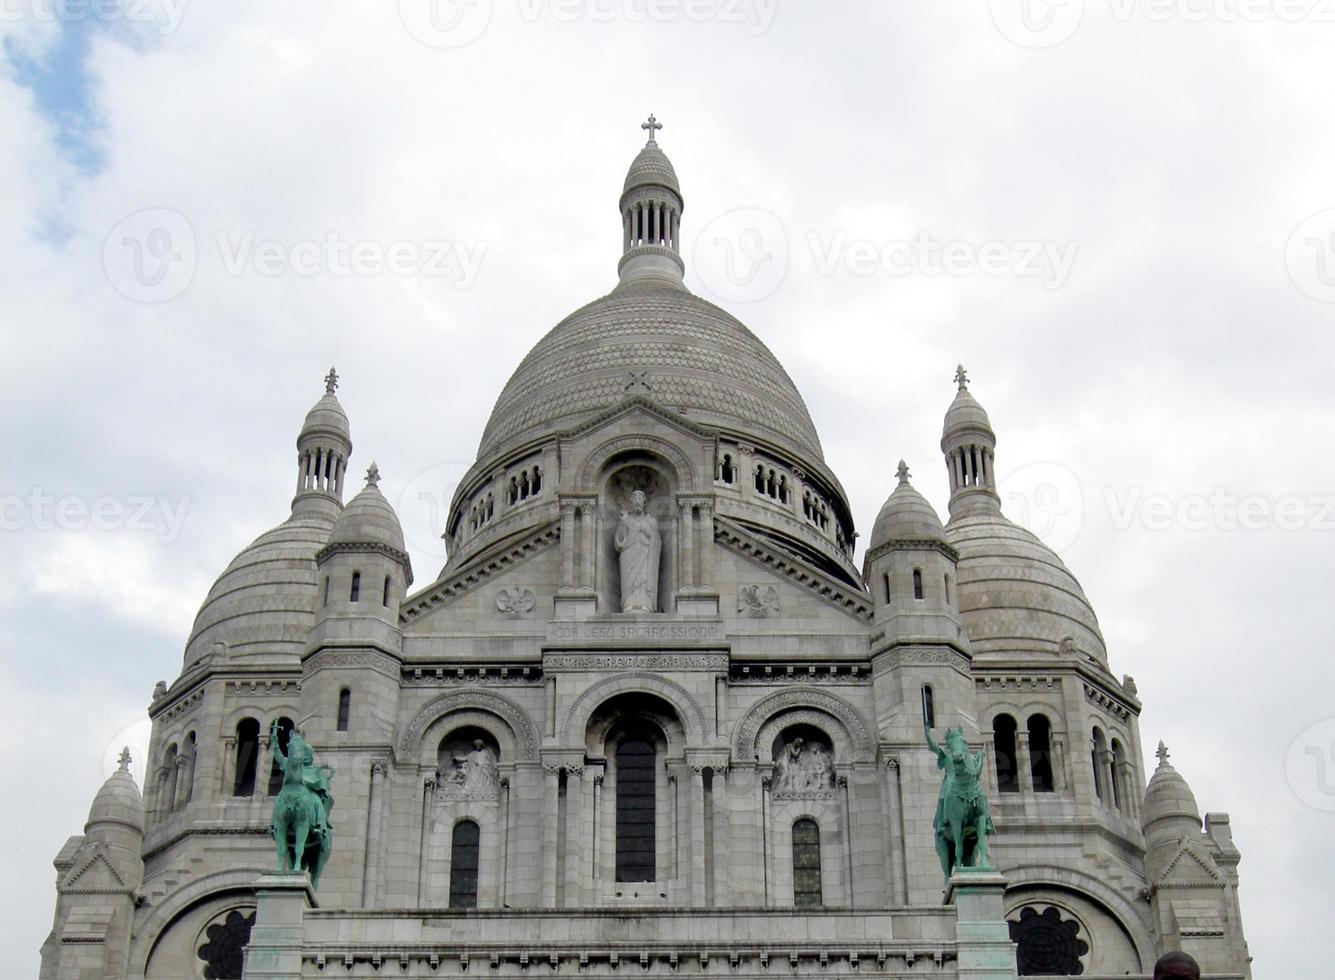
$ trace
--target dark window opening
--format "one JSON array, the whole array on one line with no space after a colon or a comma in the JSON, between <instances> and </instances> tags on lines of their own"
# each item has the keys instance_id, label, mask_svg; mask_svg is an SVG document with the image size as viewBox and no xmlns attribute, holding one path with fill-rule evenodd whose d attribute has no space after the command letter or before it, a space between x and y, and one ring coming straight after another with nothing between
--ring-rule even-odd
<instances>
[{"instance_id":1,"label":"dark window opening","mask_svg":"<svg viewBox=\"0 0 1335 980\"><path fill-rule=\"evenodd\" d=\"M337 731L348 731L350 722L350 706L351 696L350 689L344 688L339 692L337 715Z\"/></svg>"},{"instance_id":2,"label":"dark window opening","mask_svg":"<svg viewBox=\"0 0 1335 980\"><path fill-rule=\"evenodd\" d=\"M794 904L798 908L820 907L822 903L820 832L817 823L810 819L800 819L793 824L792 835L793 859Z\"/></svg>"},{"instance_id":3,"label":"dark window opening","mask_svg":"<svg viewBox=\"0 0 1335 980\"><path fill-rule=\"evenodd\" d=\"M922 698L922 709L924 724L928 729L935 728L934 694L931 685L924 685L921 692Z\"/></svg>"},{"instance_id":4,"label":"dark window opening","mask_svg":"<svg viewBox=\"0 0 1335 980\"><path fill-rule=\"evenodd\" d=\"M912 575L914 600L922 600L924 597L923 583L921 571L915 568Z\"/></svg>"},{"instance_id":5,"label":"dark window opening","mask_svg":"<svg viewBox=\"0 0 1335 980\"><path fill-rule=\"evenodd\" d=\"M1034 792L1052 792L1054 788L1053 772L1051 757L1051 726L1047 716L1036 714L1029 717L1027 721L1031 774Z\"/></svg>"},{"instance_id":6,"label":"dark window opening","mask_svg":"<svg viewBox=\"0 0 1335 980\"><path fill-rule=\"evenodd\" d=\"M382 604L384 607L388 607L390 603L391 591L391 576L386 575L384 579Z\"/></svg>"},{"instance_id":7,"label":"dark window opening","mask_svg":"<svg viewBox=\"0 0 1335 980\"><path fill-rule=\"evenodd\" d=\"M621 882L642 882L656 880L656 753L653 745L642 739L628 738L617 747L616 755L616 881Z\"/></svg>"},{"instance_id":8,"label":"dark window opening","mask_svg":"<svg viewBox=\"0 0 1335 980\"><path fill-rule=\"evenodd\" d=\"M351 582L349 601L355 603L359 601L361 580L361 576L359 571L354 571Z\"/></svg>"},{"instance_id":9,"label":"dark window opening","mask_svg":"<svg viewBox=\"0 0 1335 980\"><path fill-rule=\"evenodd\" d=\"M1017 723L1011 715L1002 714L995 718L993 724L995 763L999 792L1018 792L1019 788L1016 758L1016 741Z\"/></svg>"},{"instance_id":10,"label":"dark window opening","mask_svg":"<svg viewBox=\"0 0 1335 980\"><path fill-rule=\"evenodd\" d=\"M449 909L477 908L480 833L479 824L470 820L465 820L455 825L452 832L449 899Z\"/></svg>"},{"instance_id":11,"label":"dark window opening","mask_svg":"<svg viewBox=\"0 0 1335 980\"><path fill-rule=\"evenodd\" d=\"M257 772L259 740L259 723L256 719L247 718L238 723L236 737L236 752L233 796L254 796Z\"/></svg>"}]
</instances>

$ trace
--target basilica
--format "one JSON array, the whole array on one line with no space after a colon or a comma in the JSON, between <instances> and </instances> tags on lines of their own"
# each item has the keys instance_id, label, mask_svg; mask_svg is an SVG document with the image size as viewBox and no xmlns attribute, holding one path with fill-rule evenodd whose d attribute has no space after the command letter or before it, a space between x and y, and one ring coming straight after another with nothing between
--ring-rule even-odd
<instances>
[{"instance_id":1,"label":"basilica","mask_svg":"<svg viewBox=\"0 0 1335 980\"><path fill-rule=\"evenodd\" d=\"M295 479L290 515L243 549L220 575L198 611L178 677L153 688L147 785L136 786L126 757L93 800L85 827L58 852L54 926L42 949L41 979L462 976L974 977L1029 976L1144 977L1163 950L1189 951L1209 977L1251 980L1238 899L1238 853L1226 813L1204 813L1162 744L1145 771L1135 682L1113 672L1097 618L1078 581L1049 547L1001 513L995 429L963 368L940 393L949 513L943 523L900 462L856 564L854 514L795 384L765 344L735 317L686 289L680 240L684 195L652 120L619 195L622 247L614 289L564 318L522 359L499 396L441 530L449 556L439 574L414 570L375 465L354 467L352 432L333 370L296 436L295 474L273 474L274 508ZM943 776L933 749L954 728L984 761L979 778L993 815L980 905L943 872L934 825ZM318 878L275 874L274 804L298 747L321 766L330 846ZM919 483L942 472L918 460Z\"/></svg>"}]
</instances>

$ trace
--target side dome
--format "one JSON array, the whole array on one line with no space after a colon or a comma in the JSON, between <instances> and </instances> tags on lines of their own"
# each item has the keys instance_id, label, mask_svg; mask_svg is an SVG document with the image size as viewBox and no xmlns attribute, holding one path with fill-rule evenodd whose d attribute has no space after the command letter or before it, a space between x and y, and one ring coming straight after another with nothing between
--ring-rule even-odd
<instances>
[{"instance_id":1,"label":"side dome","mask_svg":"<svg viewBox=\"0 0 1335 980\"><path fill-rule=\"evenodd\" d=\"M405 552L405 541L400 522L393 508L378 488L379 471L373 462L369 472L367 485L346 504L335 522L327 544L375 544L384 545L398 552Z\"/></svg>"},{"instance_id":2,"label":"side dome","mask_svg":"<svg viewBox=\"0 0 1335 980\"><path fill-rule=\"evenodd\" d=\"M221 642L229 657L269 654L301 656L308 630L313 623L318 596L316 554L328 541L334 521L320 513L290 519L260 536L237 555L213 585L196 618L186 649L185 661L188 667L210 653Z\"/></svg>"},{"instance_id":3,"label":"side dome","mask_svg":"<svg viewBox=\"0 0 1335 980\"><path fill-rule=\"evenodd\" d=\"M746 326L723 310L683 289L639 283L624 285L565 318L532 348L502 390L485 428L478 451L479 460L489 460L509 450L589 421L624 401L633 379L644 398L704 425L754 438L766 438L801 460L823 465L823 455L816 430L802 397L777 358Z\"/></svg>"},{"instance_id":4,"label":"side dome","mask_svg":"<svg viewBox=\"0 0 1335 980\"><path fill-rule=\"evenodd\" d=\"M144 828L144 813L141 793L129 769L129 754L128 749L122 753L119 769L107 779L94 798L85 827L85 834L96 835L100 829L125 829L141 835Z\"/></svg>"},{"instance_id":5,"label":"side dome","mask_svg":"<svg viewBox=\"0 0 1335 980\"><path fill-rule=\"evenodd\" d=\"M909 469L902 459L899 463L899 484L884 503L874 523L868 550L872 551L892 541L921 540L945 541L945 530L937 514L930 504L909 482Z\"/></svg>"},{"instance_id":6,"label":"side dome","mask_svg":"<svg viewBox=\"0 0 1335 980\"><path fill-rule=\"evenodd\" d=\"M1077 579L1054 552L1037 537L994 511L952 519L946 528L946 539L958 552L957 576L959 608L976 653L1040 651L1057 653L1070 643L1106 664L1107 654L1097 618Z\"/></svg>"},{"instance_id":7,"label":"side dome","mask_svg":"<svg viewBox=\"0 0 1335 980\"><path fill-rule=\"evenodd\" d=\"M1164 839L1175 839L1200 832L1202 824L1198 804L1186 780L1168 761L1168 750L1161 741L1158 751L1160 763L1147 785L1142 812L1142 822L1147 838Z\"/></svg>"}]
</instances>

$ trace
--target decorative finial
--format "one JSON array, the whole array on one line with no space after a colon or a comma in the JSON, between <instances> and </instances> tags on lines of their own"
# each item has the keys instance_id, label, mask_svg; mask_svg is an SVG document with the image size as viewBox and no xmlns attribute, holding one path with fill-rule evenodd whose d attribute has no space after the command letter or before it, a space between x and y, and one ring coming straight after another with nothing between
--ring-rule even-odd
<instances>
[{"instance_id":1,"label":"decorative finial","mask_svg":"<svg viewBox=\"0 0 1335 980\"><path fill-rule=\"evenodd\" d=\"M905 460L901 459L898 464L897 472L899 484L904 485L909 484L910 470Z\"/></svg>"},{"instance_id":2,"label":"decorative finial","mask_svg":"<svg viewBox=\"0 0 1335 980\"><path fill-rule=\"evenodd\" d=\"M380 482L381 476L377 464L373 461L367 470L366 479L368 487L374 487Z\"/></svg>"},{"instance_id":3,"label":"decorative finial","mask_svg":"<svg viewBox=\"0 0 1335 980\"><path fill-rule=\"evenodd\" d=\"M326 394L333 395L338 387L338 376L334 367L331 366L329 373L325 378L326 390Z\"/></svg>"},{"instance_id":4,"label":"decorative finial","mask_svg":"<svg viewBox=\"0 0 1335 980\"><path fill-rule=\"evenodd\" d=\"M1168 765L1169 751L1165 743L1161 740L1158 745L1156 755L1161 766Z\"/></svg>"},{"instance_id":5,"label":"decorative finial","mask_svg":"<svg viewBox=\"0 0 1335 980\"><path fill-rule=\"evenodd\" d=\"M962 363L957 366L957 370L953 379L958 383L960 393L966 391L968 387L968 377L967 372Z\"/></svg>"},{"instance_id":6,"label":"decorative finial","mask_svg":"<svg viewBox=\"0 0 1335 980\"><path fill-rule=\"evenodd\" d=\"M118 772L130 773L131 757L129 747L125 746L120 754L119 759Z\"/></svg>"},{"instance_id":7,"label":"decorative finial","mask_svg":"<svg viewBox=\"0 0 1335 980\"><path fill-rule=\"evenodd\" d=\"M642 123L641 128L648 131L648 144L656 144L655 136L657 131L663 128L662 124L657 121L655 116L651 113L645 123Z\"/></svg>"}]
</instances>

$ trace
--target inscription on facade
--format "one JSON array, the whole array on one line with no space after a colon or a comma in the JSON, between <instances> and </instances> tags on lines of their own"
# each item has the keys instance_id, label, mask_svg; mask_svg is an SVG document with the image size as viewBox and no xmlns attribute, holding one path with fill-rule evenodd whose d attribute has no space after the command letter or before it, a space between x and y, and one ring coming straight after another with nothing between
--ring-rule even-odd
<instances>
[{"instance_id":1,"label":"inscription on facade","mask_svg":"<svg viewBox=\"0 0 1335 980\"><path fill-rule=\"evenodd\" d=\"M684 622L655 623L637 622L577 622L552 624L548 629L548 642L565 644L578 643L644 643L683 642L696 643L722 640L724 636L722 624L717 622L688 623Z\"/></svg>"}]
</instances>

